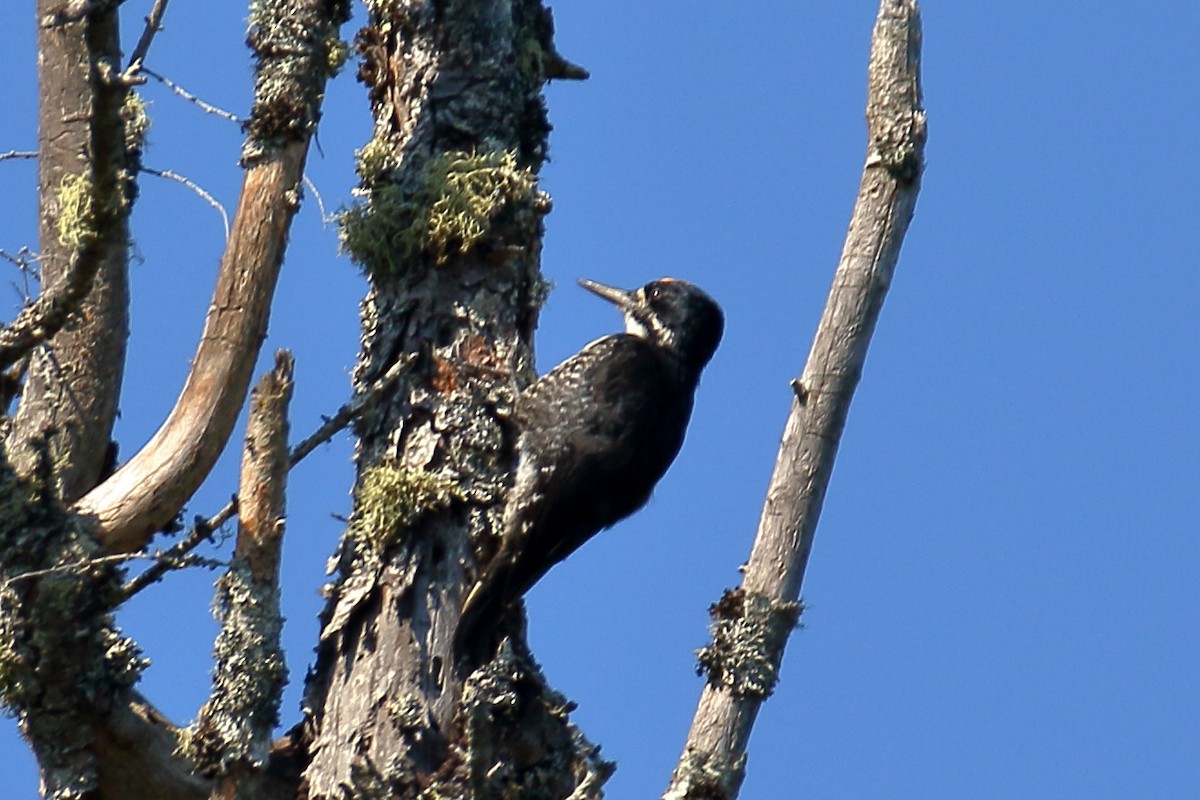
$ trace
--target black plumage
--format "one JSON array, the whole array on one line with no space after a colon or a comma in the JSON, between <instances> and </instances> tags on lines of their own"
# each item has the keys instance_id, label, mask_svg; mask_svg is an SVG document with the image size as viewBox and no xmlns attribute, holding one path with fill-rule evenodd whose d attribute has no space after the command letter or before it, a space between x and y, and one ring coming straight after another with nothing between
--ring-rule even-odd
<instances>
[{"instance_id":1,"label":"black plumage","mask_svg":"<svg viewBox=\"0 0 1200 800\"><path fill-rule=\"evenodd\" d=\"M488 631L509 607L552 567L601 530L632 514L645 504L682 445L700 375L716 349L723 331L723 315L718 305L695 285L670 278L652 282L635 291L626 291L583 280L582 286L619 306L626 320L626 332L597 339L531 385L515 402L514 419L519 429L517 474L505 510L503 538L497 555L487 564L465 602L458 632L459 653L468 641L483 649L495 645Z\"/></svg>"}]
</instances>

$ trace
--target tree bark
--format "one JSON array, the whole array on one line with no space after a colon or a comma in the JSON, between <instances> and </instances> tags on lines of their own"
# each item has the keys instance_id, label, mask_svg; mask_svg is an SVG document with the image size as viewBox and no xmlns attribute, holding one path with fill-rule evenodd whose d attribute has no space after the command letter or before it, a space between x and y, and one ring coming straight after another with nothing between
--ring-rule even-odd
<instances>
[{"instance_id":1,"label":"tree bark","mask_svg":"<svg viewBox=\"0 0 1200 800\"><path fill-rule=\"evenodd\" d=\"M61 17L62 0L37 1L39 69L39 239L42 293L62 288L74 267L91 277L89 291L63 329L32 352L20 403L7 438L8 455L22 475L32 471L38 454L31 442L50 433L61 496L70 503L95 486L110 454L110 442L122 380L128 331L128 219L135 194L136 142L127 138L122 112L130 93L121 78L117 4L106 5L72 22Z\"/></svg>"},{"instance_id":2,"label":"tree bark","mask_svg":"<svg viewBox=\"0 0 1200 800\"><path fill-rule=\"evenodd\" d=\"M152 534L171 521L204 480L227 443L246 397L255 362L266 333L270 305L285 251L290 224L298 209L305 158L319 118L326 80L337 70L338 30L349 14L344 0L265 0L252 6L250 40L258 60L255 100L246 126L248 134L242 154L247 173L201 340L184 388L166 421L138 454L78 502L77 512L90 519L106 552L130 552L143 546Z\"/></svg>"},{"instance_id":3,"label":"tree bark","mask_svg":"<svg viewBox=\"0 0 1200 800\"><path fill-rule=\"evenodd\" d=\"M872 40L867 106L868 154L840 264L802 376L793 382L794 397L756 537L740 589L728 591L712 609L714 642L698 653L707 680L679 763L663 799L736 798L742 782L748 738L760 707L774 687L787 638L800 613L799 592L839 442L872 336L898 259L903 237L913 216L922 170L926 130L919 78L921 33L916 0L882 0Z\"/></svg>"},{"instance_id":4,"label":"tree bark","mask_svg":"<svg viewBox=\"0 0 1200 800\"><path fill-rule=\"evenodd\" d=\"M462 599L478 561L494 552L513 455L514 432L507 418L515 390L532 376L530 342L545 289L539 270L542 224L549 201L533 187L550 131L540 91L550 69L562 70L552 43L550 17L537 0L454 0L439 4L404 0L369 4L372 16L358 39L376 124L373 139L359 152L364 202L344 219L343 241L371 278L372 289L363 306L363 346L354 379L360 393L401 358L416 359L394 394L361 419L354 517L341 546L339 572L326 612L317 663L307 687L312 758L305 775L309 799L372 796L524 797L596 797L603 767L566 718L567 701L547 690L518 630L497 660L470 677L458 674L451 647Z\"/></svg>"}]
</instances>

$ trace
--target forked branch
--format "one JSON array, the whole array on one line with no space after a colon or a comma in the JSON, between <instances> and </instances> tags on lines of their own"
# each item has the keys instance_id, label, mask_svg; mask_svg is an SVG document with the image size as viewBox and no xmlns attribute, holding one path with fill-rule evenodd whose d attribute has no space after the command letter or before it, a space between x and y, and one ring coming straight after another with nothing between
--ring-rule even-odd
<instances>
[{"instance_id":1,"label":"forked branch","mask_svg":"<svg viewBox=\"0 0 1200 800\"><path fill-rule=\"evenodd\" d=\"M330 57L338 45L337 32L349 13L345 5L322 0L265 0L252 5L250 41L258 58L256 90L242 159L248 169L201 339L182 393L167 419L145 447L111 477L80 500L76 510L90 518L106 553L127 552L142 547L153 533L169 522L204 480L226 445L246 396L254 364L265 335L270 304L281 265L291 220L297 210L307 146L314 132L325 85L337 60Z\"/></svg>"}]
</instances>

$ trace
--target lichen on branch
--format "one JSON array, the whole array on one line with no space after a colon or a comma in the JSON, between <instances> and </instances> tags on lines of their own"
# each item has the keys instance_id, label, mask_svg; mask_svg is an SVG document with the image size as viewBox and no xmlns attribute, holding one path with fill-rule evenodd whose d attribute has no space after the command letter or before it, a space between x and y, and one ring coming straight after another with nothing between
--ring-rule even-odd
<instances>
[{"instance_id":1,"label":"lichen on branch","mask_svg":"<svg viewBox=\"0 0 1200 800\"><path fill-rule=\"evenodd\" d=\"M548 200L536 191L537 179L532 170L518 165L515 151L491 152L448 151L428 160L422 172L419 185L412 192L390 178L396 169L389 146L374 139L359 151L359 171L365 186L366 201L341 214L341 245L352 258L377 277L392 277L402 274L409 265L424 256L440 267L456 255L464 256L472 252L485 241L502 215L531 211L539 212Z\"/></svg>"},{"instance_id":2,"label":"lichen on branch","mask_svg":"<svg viewBox=\"0 0 1200 800\"><path fill-rule=\"evenodd\" d=\"M243 150L243 164L248 166L288 142L306 140L314 131L320 115L319 109L327 79L335 74L345 61L348 47L338 36L339 26L349 18L349 3L345 0L327 0L317 3L292 0L253 0L248 21L247 43L255 53L256 63L255 99L245 126L247 137Z\"/></svg>"}]
</instances>

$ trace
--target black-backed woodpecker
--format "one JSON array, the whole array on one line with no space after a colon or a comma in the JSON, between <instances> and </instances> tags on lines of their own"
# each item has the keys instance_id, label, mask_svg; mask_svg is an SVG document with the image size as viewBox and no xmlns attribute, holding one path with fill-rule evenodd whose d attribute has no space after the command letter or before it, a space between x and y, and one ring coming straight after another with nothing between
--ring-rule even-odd
<instances>
[{"instance_id":1,"label":"black-backed woodpecker","mask_svg":"<svg viewBox=\"0 0 1200 800\"><path fill-rule=\"evenodd\" d=\"M723 313L715 301L693 284L665 277L630 292L583 279L580 285L616 305L625 317L625 332L598 338L528 387L515 401L514 420L518 428L516 479L507 500L500 549L482 571L465 602L456 639L458 654L466 654L465 647L485 649L496 645L492 631L508 608L548 571L597 533L642 508L678 453L683 442L701 372L715 352L723 333Z\"/></svg>"}]
</instances>

